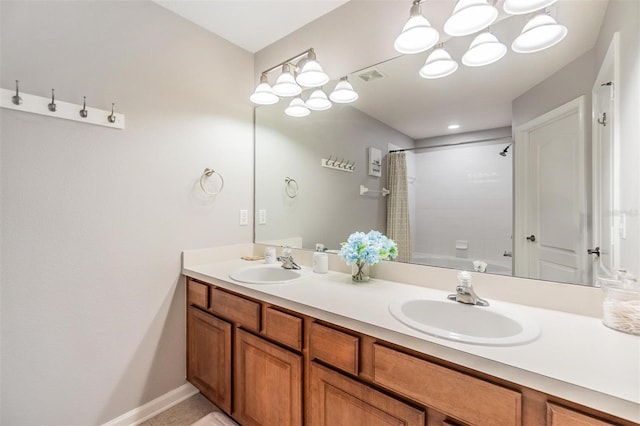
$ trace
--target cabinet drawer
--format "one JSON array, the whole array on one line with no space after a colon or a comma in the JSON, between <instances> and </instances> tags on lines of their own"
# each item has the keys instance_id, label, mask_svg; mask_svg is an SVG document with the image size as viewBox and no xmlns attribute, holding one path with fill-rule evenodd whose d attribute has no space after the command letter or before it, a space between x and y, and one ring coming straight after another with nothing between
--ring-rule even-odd
<instances>
[{"instance_id":1,"label":"cabinet drawer","mask_svg":"<svg viewBox=\"0 0 640 426\"><path fill-rule=\"evenodd\" d=\"M612 426L612 423L604 422L589 416L555 404L547 403L547 426Z\"/></svg>"},{"instance_id":2,"label":"cabinet drawer","mask_svg":"<svg viewBox=\"0 0 640 426\"><path fill-rule=\"evenodd\" d=\"M359 371L359 338L317 323L312 323L310 331L310 353L311 359L317 359L322 361L351 374L358 375Z\"/></svg>"},{"instance_id":3,"label":"cabinet drawer","mask_svg":"<svg viewBox=\"0 0 640 426\"><path fill-rule=\"evenodd\" d=\"M461 421L476 425L521 425L521 394L467 375L379 345L374 343L374 382L378 384Z\"/></svg>"},{"instance_id":4,"label":"cabinet drawer","mask_svg":"<svg viewBox=\"0 0 640 426\"><path fill-rule=\"evenodd\" d=\"M247 329L255 331L259 331L260 327L260 305L254 302L216 288L212 288L210 292L210 311L215 314Z\"/></svg>"},{"instance_id":5,"label":"cabinet drawer","mask_svg":"<svg viewBox=\"0 0 640 426\"><path fill-rule=\"evenodd\" d=\"M276 341L299 351L302 350L302 334L303 322L301 318L279 311L268 306L265 312L265 317L264 332L266 336Z\"/></svg>"},{"instance_id":6,"label":"cabinet drawer","mask_svg":"<svg viewBox=\"0 0 640 426\"><path fill-rule=\"evenodd\" d=\"M205 284L199 283L189 279L187 283L187 299L189 305L193 305L199 307L203 309L208 309L208 292L209 286Z\"/></svg>"}]
</instances>

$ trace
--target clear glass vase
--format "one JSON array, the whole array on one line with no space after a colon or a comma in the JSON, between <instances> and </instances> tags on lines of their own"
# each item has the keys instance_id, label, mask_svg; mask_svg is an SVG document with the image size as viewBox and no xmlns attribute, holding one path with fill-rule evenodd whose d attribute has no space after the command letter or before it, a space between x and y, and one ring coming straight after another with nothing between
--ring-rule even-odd
<instances>
[{"instance_id":1,"label":"clear glass vase","mask_svg":"<svg viewBox=\"0 0 640 426\"><path fill-rule=\"evenodd\" d=\"M369 281L370 277L370 265L365 262L357 262L352 265L352 280L355 282L365 282Z\"/></svg>"}]
</instances>

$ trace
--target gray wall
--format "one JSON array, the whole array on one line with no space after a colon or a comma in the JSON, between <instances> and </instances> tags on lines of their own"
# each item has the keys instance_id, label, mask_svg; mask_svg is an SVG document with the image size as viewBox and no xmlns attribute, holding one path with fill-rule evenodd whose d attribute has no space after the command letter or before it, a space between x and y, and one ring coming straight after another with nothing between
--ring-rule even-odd
<instances>
[{"instance_id":1,"label":"gray wall","mask_svg":"<svg viewBox=\"0 0 640 426\"><path fill-rule=\"evenodd\" d=\"M104 423L185 383L185 334L184 283L180 275L181 250L252 241L252 226L238 226L238 209L252 210L252 109L247 99L253 85L253 55L149 2L1 1L1 87L11 89L19 78L23 92L47 97L53 87L59 100L80 103L85 95L89 106L106 109L115 101L117 111L126 114L126 129L118 130L1 109L1 247L2 375L1 380L2 424L83 425ZM204 198L195 185L205 167L213 167L225 176L225 190L215 199Z\"/></svg>"},{"instance_id":2,"label":"gray wall","mask_svg":"<svg viewBox=\"0 0 640 426\"><path fill-rule=\"evenodd\" d=\"M355 230L366 232L373 229L386 233L386 199L378 194L367 194L359 197L359 185L379 190L386 186L386 166L381 177L368 176L368 147L376 147L385 156L388 142L404 147L413 147L413 140L349 105L334 105L330 110L313 112L311 116L303 118L292 118L283 113L286 102L276 105L256 108L256 209L267 209L267 224L256 226L256 241L262 242L291 237L303 237L303 248L313 249L318 242L325 244L326 248L335 249ZM321 167L321 159L330 157L356 162L356 171L351 173ZM296 179L300 188L297 198L289 198L284 191L284 180L287 176Z\"/></svg>"}]
</instances>

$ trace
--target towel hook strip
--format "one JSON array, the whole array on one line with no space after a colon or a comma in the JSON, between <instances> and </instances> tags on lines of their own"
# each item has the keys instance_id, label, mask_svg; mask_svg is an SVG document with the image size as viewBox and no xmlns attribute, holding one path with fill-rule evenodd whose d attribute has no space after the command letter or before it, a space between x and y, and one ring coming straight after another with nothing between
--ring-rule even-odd
<instances>
[{"instance_id":1,"label":"towel hook strip","mask_svg":"<svg viewBox=\"0 0 640 426\"><path fill-rule=\"evenodd\" d=\"M200 178L200 186L204 193L208 195L215 195L219 193L223 190L224 186L224 179L222 175L214 170L212 169L206 168ZM206 189L205 183L205 179L213 175L217 175L220 180L220 187L217 192L212 192Z\"/></svg>"},{"instance_id":2,"label":"towel hook strip","mask_svg":"<svg viewBox=\"0 0 640 426\"><path fill-rule=\"evenodd\" d=\"M285 177L285 191L287 195L289 198L293 198L297 197L299 190L299 186L296 180L289 177Z\"/></svg>"}]
</instances>

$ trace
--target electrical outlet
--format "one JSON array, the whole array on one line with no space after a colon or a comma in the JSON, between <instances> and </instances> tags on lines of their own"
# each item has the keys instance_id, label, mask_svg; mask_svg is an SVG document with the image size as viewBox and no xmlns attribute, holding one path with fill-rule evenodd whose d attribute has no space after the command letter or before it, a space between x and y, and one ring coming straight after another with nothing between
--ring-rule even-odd
<instances>
[{"instance_id":1,"label":"electrical outlet","mask_svg":"<svg viewBox=\"0 0 640 426\"><path fill-rule=\"evenodd\" d=\"M247 226L248 224L248 210L242 209L239 214L239 224L242 226Z\"/></svg>"},{"instance_id":2,"label":"electrical outlet","mask_svg":"<svg viewBox=\"0 0 640 426\"><path fill-rule=\"evenodd\" d=\"M266 224L267 220L266 210L264 209L260 209L259 212L259 224L264 225L262 224Z\"/></svg>"}]
</instances>

